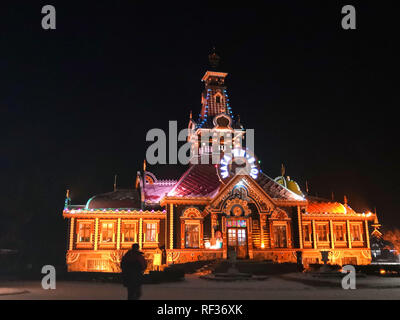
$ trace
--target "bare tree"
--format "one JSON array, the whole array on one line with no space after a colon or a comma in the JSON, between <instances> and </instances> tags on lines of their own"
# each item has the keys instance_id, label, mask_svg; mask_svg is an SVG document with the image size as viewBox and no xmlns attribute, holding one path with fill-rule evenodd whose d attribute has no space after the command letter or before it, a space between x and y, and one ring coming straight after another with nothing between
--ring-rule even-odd
<instances>
[{"instance_id":1,"label":"bare tree","mask_svg":"<svg viewBox=\"0 0 400 320\"><path fill-rule=\"evenodd\" d=\"M400 253L400 230L398 229L393 229L395 230L390 230L384 233L383 237L384 239L392 244L395 251L398 256Z\"/></svg>"}]
</instances>

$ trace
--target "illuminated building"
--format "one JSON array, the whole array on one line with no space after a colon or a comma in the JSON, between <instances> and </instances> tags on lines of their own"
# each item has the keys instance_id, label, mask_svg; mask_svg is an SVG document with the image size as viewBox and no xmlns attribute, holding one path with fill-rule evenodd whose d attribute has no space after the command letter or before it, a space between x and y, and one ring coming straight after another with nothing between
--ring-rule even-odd
<instances>
[{"instance_id":1,"label":"illuminated building","mask_svg":"<svg viewBox=\"0 0 400 320\"><path fill-rule=\"evenodd\" d=\"M300 251L303 264L317 263L321 261L321 251L329 251L329 262L335 264L368 264L371 260L368 222L376 221L376 213L356 213L347 203L332 202L306 195L295 182L285 175L284 169L279 177L273 179L260 170L258 160L249 150L240 147L246 133L238 118L232 112L225 84L226 73L209 69L202 78L205 88L201 97L202 109L196 122L190 115L188 140L191 144L192 154L212 156L216 144L218 151L223 152L218 164L191 164L183 175L177 180L160 180L144 167L142 172L138 172L135 190L119 190L95 196L82 206L71 205L69 195L62 215L69 220L67 263L69 271L97 271L118 272L122 255L134 243L138 243L148 261L150 270L160 264L182 263L199 260L226 259L234 250L238 258L284 262L296 262ZM237 171L237 159L241 159L249 171ZM219 57L215 53L210 56L210 61L215 66ZM228 139L215 143L222 131ZM211 135L205 144L200 137ZM233 149L232 153L226 152L226 145Z\"/></svg>"}]
</instances>

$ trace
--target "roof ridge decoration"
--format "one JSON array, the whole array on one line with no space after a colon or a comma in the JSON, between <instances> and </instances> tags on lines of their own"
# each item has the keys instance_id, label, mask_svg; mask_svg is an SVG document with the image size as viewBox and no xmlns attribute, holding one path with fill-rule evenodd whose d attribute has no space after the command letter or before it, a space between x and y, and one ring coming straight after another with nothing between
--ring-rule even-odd
<instances>
[{"instance_id":1,"label":"roof ridge decoration","mask_svg":"<svg viewBox=\"0 0 400 320\"><path fill-rule=\"evenodd\" d=\"M160 185L174 185L176 184L178 180L170 179L167 179L163 180L156 180L158 181L153 184Z\"/></svg>"},{"instance_id":2,"label":"roof ridge decoration","mask_svg":"<svg viewBox=\"0 0 400 320\"><path fill-rule=\"evenodd\" d=\"M283 189L285 192L289 193L290 196L294 198L295 199L288 199L291 201L307 201L306 198L299 195L282 185L277 182L266 174L260 170L260 175L258 180L259 182L260 187L263 189L267 192L264 187L268 184L270 184L271 189ZM262 178L268 179L269 181L262 186L261 185L260 181L261 183ZM278 193L282 196L280 197L287 198L280 194L282 190ZM283 200L285 199L281 199L279 200Z\"/></svg>"}]
</instances>

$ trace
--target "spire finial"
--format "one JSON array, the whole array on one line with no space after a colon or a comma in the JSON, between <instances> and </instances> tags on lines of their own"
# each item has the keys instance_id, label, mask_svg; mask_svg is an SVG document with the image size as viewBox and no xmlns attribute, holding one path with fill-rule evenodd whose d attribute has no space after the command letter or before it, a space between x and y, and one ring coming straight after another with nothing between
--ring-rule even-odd
<instances>
[{"instance_id":1,"label":"spire finial","mask_svg":"<svg viewBox=\"0 0 400 320\"><path fill-rule=\"evenodd\" d=\"M117 189L117 174L115 174L114 179L114 191L118 190Z\"/></svg>"},{"instance_id":2,"label":"spire finial","mask_svg":"<svg viewBox=\"0 0 400 320\"><path fill-rule=\"evenodd\" d=\"M309 192L308 181L306 179L305 185L306 183L306 191L308 195Z\"/></svg>"},{"instance_id":3,"label":"spire finial","mask_svg":"<svg viewBox=\"0 0 400 320\"><path fill-rule=\"evenodd\" d=\"M190 110L190 120L192 120L192 110Z\"/></svg>"},{"instance_id":4,"label":"spire finial","mask_svg":"<svg viewBox=\"0 0 400 320\"><path fill-rule=\"evenodd\" d=\"M215 47L215 45L212 50L212 53L208 55L209 62L211 67L215 69L216 68L219 66L220 58L216 52Z\"/></svg>"},{"instance_id":5,"label":"spire finial","mask_svg":"<svg viewBox=\"0 0 400 320\"><path fill-rule=\"evenodd\" d=\"M146 169L146 159L144 159L143 166L143 170L145 173Z\"/></svg>"},{"instance_id":6,"label":"spire finial","mask_svg":"<svg viewBox=\"0 0 400 320\"><path fill-rule=\"evenodd\" d=\"M140 173L138 170L135 183L135 188L138 189L140 185Z\"/></svg>"},{"instance_id":7,"label":"spire finial","mask_svg":"<svg viewBox=\"0 0 400 320\"><path fill-rule=\"evenodd\" d=\"M70 191L68 188L66 192L65 206L64 206L65 208L69 206L71 204L71 200L69 196Z\"/></svg>"},{"instance_id":8,"label":"spire finial","mask_svg":"<svg viewBox=\"0 0 400 320\"><path fill-rule=\"evenodd\" d=\"M345 194L344 196L344 203L347 207L348 201L347 197Z\"/></svg>"},{"instance_id":9,"label":"spire finial","mask_svg":"<svg viewBox=\"0 0 400 320\"><path fill-rule=\"evenodd\" d=\"M285 167L283 163L281 165L281 176L283 177L285 174Z\"/></svg>"}]
</instances>

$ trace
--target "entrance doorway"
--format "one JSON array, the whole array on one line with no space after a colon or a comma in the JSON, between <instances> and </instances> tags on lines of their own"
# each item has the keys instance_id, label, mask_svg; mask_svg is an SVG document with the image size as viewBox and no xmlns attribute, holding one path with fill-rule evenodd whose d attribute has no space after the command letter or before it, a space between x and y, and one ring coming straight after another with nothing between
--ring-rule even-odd
<instances>
[{"instance_id":1,"label":"entrance doorway","mask_svg":"<svg viewBox=\"0 0 400 320\"><path fill-rule=\"evenodd\" d=\"M228 246L228 256L231 251L235 251L237 259L238 258L244 259L246 258L248 253L247 244L247 228L246 228L231 227L227 229L228 239L227 238Z\"/></svg>"}]
</instances>

